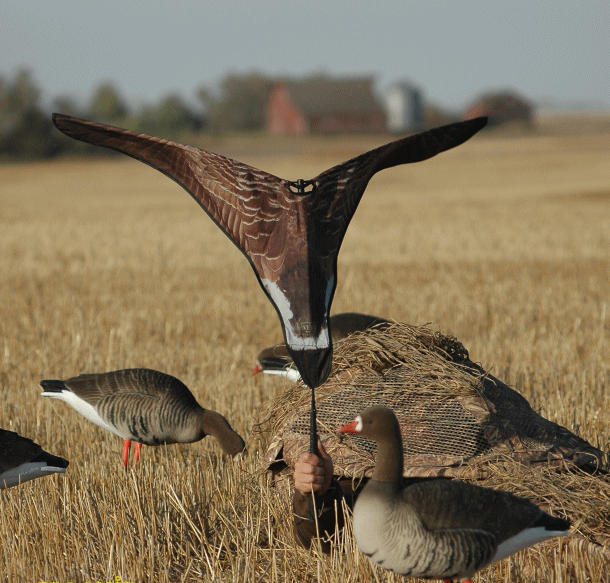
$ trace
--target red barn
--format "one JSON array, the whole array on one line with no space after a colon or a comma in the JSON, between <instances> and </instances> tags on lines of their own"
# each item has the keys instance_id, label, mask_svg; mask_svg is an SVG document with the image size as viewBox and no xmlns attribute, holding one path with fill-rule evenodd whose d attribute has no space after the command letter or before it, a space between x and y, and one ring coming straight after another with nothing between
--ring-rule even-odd
<instances>
[{"instance_id":1,"label":"red barn","mask_svg":"<svg viewBox=\"0 0 610 583\"><path fill-rule=\"evenodd\" d=\"M267 129L272 133L279 134L330 133L353 132L382 132L386 130L386 115L373 93L373 77L342 79L333 79L325 77L314 77L300 81L284 80L276 82L271 89L266 106Z\"/></svg>"}]
</instances>

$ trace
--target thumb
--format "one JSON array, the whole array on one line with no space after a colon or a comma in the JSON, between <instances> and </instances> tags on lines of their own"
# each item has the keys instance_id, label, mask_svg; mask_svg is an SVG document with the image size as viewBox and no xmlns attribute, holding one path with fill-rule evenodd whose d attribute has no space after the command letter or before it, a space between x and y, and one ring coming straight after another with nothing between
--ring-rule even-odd
<instances>
[{"instance_id":1,"label":"thumb","mask_svg":"<svg viewBox=\"0 0 610 583\"><path fill-rule=\"evenodd\" d=\"M321 458L326 460L330 460L330 457L323 444L320 438L318 438L318 453Z\"/></svg>"}]
</instances>

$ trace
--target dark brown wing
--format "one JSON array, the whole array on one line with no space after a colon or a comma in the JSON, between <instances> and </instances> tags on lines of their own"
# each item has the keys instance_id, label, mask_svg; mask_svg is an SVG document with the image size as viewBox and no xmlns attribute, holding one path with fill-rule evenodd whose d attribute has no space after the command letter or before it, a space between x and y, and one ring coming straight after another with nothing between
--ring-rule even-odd
<instances>
[{"instance_id":1,"label":"dark brown wing","mask_svg":"<svg viewBox=\"0 0 610 583\"><path fill-rule=\"evenodd\" d=\"M147 397L158 400L171 396L175 400L194 407L199 407L195 398L187 387L178 379L170 375L155 370L139 368L140 369L126 369L96 374L83 374L63 381L59 380L44 380L40 383L46 392L55 392L67 389L94 407L98 406L102 400L129 396L134 397Z\"/></svg>"},{"instance_id":2,"label":"dark brown wing","mask_svg":"<svg viewBox=\"0 0 610 583\"><path fill-rule=\"evenodd\" d=\"M453 480L436 479L418 482L404 489L402 498L405 502L414 506L427 528L431 531L449 529L472 529L485 531L493 535L498 544L533 525L544 513L537 505L527 499L515 496L505 491L499 491Z\"/></svg>"},{"instance_id":3,"label":"dark brown wing","mask_svg":"<svg viewBox=\"0 0 610 583\"><path fill-rule=\"evenodd\" d=\"M447 126L390 143L330 169L314 179L312 192L292 192L289 182L226 157L161 139L106 125L54 114L53 120L58 129L76 139L117 150L146 163L166 174L186 189L249 259L263 288L279 315L288 349L305 383L311 387L318 386L327 378L332 360L332 343L328 329L328 317L336 285L336 264L338 251L350 221L369 180L378 170L403 163L421 161L463 142L484 126L486 120L478 119Z\"/></svg>"},{"instance_id":4,"label":"dark brown wing","mask_svg":"<svg viewBox=\"0 0 610 583\"><path fill-rule=\"evenodd\" d=\"M165 174L187 190L213 220L238 247L254 265L258 272L261 268L261 258L267 255L270 235L277 230L283 205L283 198L288 191L284 181L273 175L229 158L214 153L128 130L58 114L53 114L53 122L60 131L77 140L117 150L143 162ZM281 244L277 244L271 260L281 263Z\"/></svg>"},{"instance_id":5,"label":"dark brown wing","mask_svg":"<svg viewBox=\"0 0 610 583\"><path fill-rule=\"evenodd\" d=\"M311 211L327 221L327 227L332 230L333 236L324 238L328 243L339 247L350 221L371 178L379 171L402 164L420 162L462 144L486 125L488 117L481 117L470 120L446 125L406 137L386 144L333 167L318 175L313 181L316 186L313 193L315 200L312 204L315 208Z\"/></svg>"}]
</instances>

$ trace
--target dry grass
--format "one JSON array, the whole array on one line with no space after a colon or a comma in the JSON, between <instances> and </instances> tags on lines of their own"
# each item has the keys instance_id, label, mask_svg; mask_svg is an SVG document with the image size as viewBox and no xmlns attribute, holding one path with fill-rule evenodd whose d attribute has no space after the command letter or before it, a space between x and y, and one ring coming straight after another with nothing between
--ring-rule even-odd
<instances>
[{"instance_id":1,"label":"dry grass","mask_svg":"<svg viewBox=\"0 0 610 583\"><path fill-rule=\"evenodd\" d=\"M124 581L397 581L401 579L370 566L347 539L344 550L327 557L295 547L290 531L289 501L284 492L268 488L259 470L265 445L251 430L261 404L283 392L283 381L249 376L259 348L279 340L278 320L244 259L181 188L142 164L119 158L105 161L76 161L0 166L0 399L0 426L24 434L72 462L65 475L38 480L0 493L0 573L6 581L109 581L117 575ZM339 281L333 311L360 311L432 327L456 336L485 368L523 393L546 416L607 451L610 443L610 295L610 131L568 133L555 131L531 135L485 135L426 163L384 171L373 180L348 231L339 260ZM173 374L188 384L203 405L223 412L250 444L244 473L221 456L211 438L195 445L143 448L143 462L125 472L120 469L121 440L95 427L64 404L40 399L39 380L142 365ZM479 575L478 581L528 581L535 565L537 581L608 581L607 560L556 541L527 551ZM243 160L286 178L308 177L379 142L379 138L316 140L298 147L299 156L241 155Z\"/></svg>"}]
</instances>

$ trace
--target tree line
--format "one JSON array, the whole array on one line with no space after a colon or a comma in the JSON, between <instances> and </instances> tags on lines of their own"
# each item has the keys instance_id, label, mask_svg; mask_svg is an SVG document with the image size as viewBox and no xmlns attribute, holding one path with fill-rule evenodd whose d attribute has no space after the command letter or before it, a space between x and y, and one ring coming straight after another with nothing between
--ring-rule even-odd
<instances>
[{"instance_id":1,"label":"tree line","mask_svg":"<svg viewBox=\"0 0 610 583\"><path fill-rule=\"evenodd\" d=\"M204 86L196 91L196 104L191 106L178 92L167 95L157 103L132 107L121 95L120 91L113 83L107 82L96 87L87 103L82 105L69 96L58 96L53 99L51 109L56 112L119 126L142 132L178 140L183 136L204 131L218 133L237 131L256 131L264 128L264 115L265 101L273 80L260 73L254 72L243 74L228 74L222 79L218 92ZM52 125L50 113L41 103L41 90L29 70L21 69L11 79L0 75L0 160L33 159L49 158L68 153L94 151L98 153L102 151L62 136Z\"/></svg>"}]
</instances>

